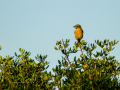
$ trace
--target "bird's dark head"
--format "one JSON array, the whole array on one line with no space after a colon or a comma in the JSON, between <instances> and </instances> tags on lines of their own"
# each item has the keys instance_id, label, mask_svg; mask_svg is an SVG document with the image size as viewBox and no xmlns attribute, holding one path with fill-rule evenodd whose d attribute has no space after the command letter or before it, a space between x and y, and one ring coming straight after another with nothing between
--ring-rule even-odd
<instances>
[{"instance_id":1,"label":"bird's dark head","mask_svg":"<svg viewBox=\"0 0 120 90\"><path fill-rule=\"evenodd\" d=\"M72 27L76 28L74 29L81 28L81 25L77 24L74 26Z\"/></svg>"}]
</instances>

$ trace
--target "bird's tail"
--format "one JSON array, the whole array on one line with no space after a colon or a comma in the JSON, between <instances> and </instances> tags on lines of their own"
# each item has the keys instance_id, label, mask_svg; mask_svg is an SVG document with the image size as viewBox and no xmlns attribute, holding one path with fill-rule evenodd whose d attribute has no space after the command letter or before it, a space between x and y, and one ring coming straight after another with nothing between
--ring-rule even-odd
<instances>
[{"instance_id":1,"label":"bird's tail","mask_svg":"<svg viewBox=\"0 0 120 90\"><path fill-rule=\"evenodd\" d=\"M80 41L80 39L78 39L78 44Z\"/></svg>"}]
</instances>

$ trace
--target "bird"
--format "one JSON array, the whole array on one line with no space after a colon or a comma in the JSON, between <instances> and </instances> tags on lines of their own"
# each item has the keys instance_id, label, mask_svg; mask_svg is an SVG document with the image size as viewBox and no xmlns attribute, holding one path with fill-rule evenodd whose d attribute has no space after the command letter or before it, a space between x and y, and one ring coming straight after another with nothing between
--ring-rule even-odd
<instances>
[{"instance_id":1,"label":"bird","mask_svg":"<svg viewBox=\"0 0 120 90\"><path fill-rule=\"evenodd\" d=\"M83 31L81 27L81 25L77 24L74 26L73 27L75 28L74 35L75 33L75 37L78 42L78 44L83 37Z\"/></svg>"}]
</instances>

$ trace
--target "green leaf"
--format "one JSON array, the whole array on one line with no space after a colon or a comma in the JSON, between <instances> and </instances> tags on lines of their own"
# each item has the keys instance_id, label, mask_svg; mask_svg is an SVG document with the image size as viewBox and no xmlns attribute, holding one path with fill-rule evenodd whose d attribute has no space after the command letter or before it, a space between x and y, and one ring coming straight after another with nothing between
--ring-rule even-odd
<instances>
[{"instance_id":1,"label":"green leaf","mask_svg":"<svg viewBox=\"0 0 120 90\"><path fill-rule=\"evenodd\" d=\"M55 50L58 50L58 48L54 46Z\"/></svg>"},{"instance_id":2,"label":"green leaf","mask_svg":"<svg viewBox=\"0 0 120 90\"><path fill-rule=\"evenodd\" d=\"M17 53L15 51L15 56L17 56Z\"/></svg>"},{"instance_id":3,"label":"green leaf","mask_svg":"<svg viewBox=\"0 0 120 90\"><path fill-rule=\"evenodd\" d=\"M60 59L59 61L58 59L58 63L61 65Z\"/></svg>"},{"instance_id":4,"label":"green leaf","mask_svg":"<svg viewBox=\"0 0 120 90\"><path fill-rule=\"evenodd\" d=\"M0 51L2 48L0 44L0 46Z\"/></svg>"},{"instance_id":5,"label":"green leaf","mask_svg":"<svg viewBox=\"0 0 120 90\"><path fill-rule=\"evenodd\" d=\"M78 75L80 75L80 72L78 70Z\"/></svg>"},{"instance_id":6,"label":"green leaf","mask_svg":"<svg viewBox=\"0 0 120 90\"><path fill-rule=\"evenodd\" d=\"M59 42L57 41L56 45L59 45Z\"/></svg>"}]
</instances>

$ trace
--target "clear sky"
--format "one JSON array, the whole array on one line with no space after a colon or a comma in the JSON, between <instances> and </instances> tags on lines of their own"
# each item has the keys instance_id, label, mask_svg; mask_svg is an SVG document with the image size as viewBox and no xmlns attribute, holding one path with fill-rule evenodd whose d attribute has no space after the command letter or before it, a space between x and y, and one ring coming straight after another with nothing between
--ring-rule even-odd
<instances>
[{"instance_id":1,"label":"clear sky","mask_svg":"<svg viewBox=\"0 0 120 90\"><path fill-rule=\"evenodd\" d=\"M16 52L20 55L19 48L21 48L31 52L31 56L30 57L34 59L37 54L48 55L47 59L46 60L51 63L49 65L48 71L52 71L52 68L58 65L58 59L62 61L62 57L61 51L58 51L54 50L54 46L56 46L56 41L64 39L64 40L69 39L70 39L70 47L73 47L74 43L76 40L74 34L74 30L73 26L76 24L80 24L84 31L83 41L84 40L89 43L95 43L94 41L99 39L99 40L103 41L105 39L115 40L119 40L120 41L120 0L0 0L0 45L2 46L2 50L0 52L0 56L1 54L4 58L6 55L14 56L15 51ZM110 54L110 55L115 56L116 59L120 61L119 59L120 53L120 42L116 45L115 44L115 48ZM74 56L75 56L79 57L80 53L80 52L75 53L77 54L70 54L70 61L73 61Z\"/></svg>"}]
</instances>

